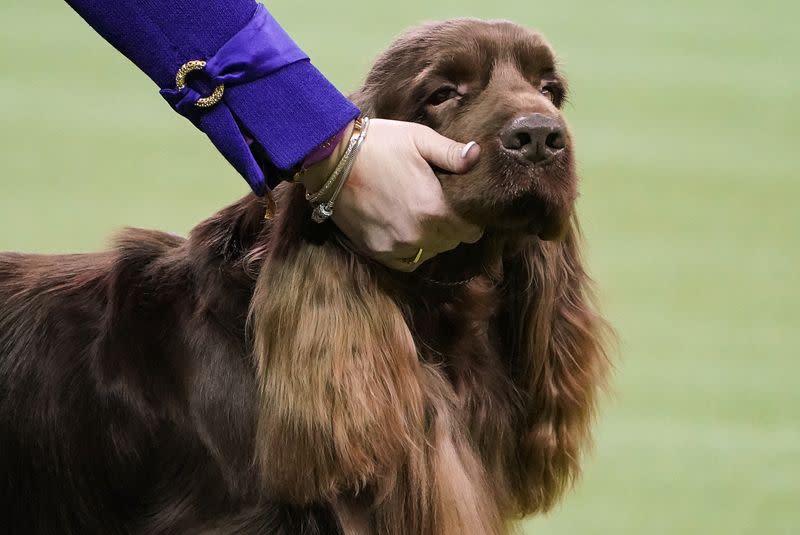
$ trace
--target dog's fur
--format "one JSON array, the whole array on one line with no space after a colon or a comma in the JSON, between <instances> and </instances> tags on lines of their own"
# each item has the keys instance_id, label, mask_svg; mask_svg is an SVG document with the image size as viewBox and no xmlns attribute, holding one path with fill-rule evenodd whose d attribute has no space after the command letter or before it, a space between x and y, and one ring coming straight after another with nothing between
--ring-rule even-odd
<instances>
[{"instance_id":1,"label":"dog's fur","mask_svg":"<svg viewBox=\"0 0 800 535\"><path fill-rule=\"evenodd\" d=\"M539 35L509 23L460 20L419 27L399 39L378 60L354 101L370 116L422 122L453 138L480 142L483 152L479 164L465 176L439 175L449 202L463 217L487 228L482 240L436 257L411 275L387 270L356 255L332 223L314 225L299 185L279 187L277 219L265 223L263 202L249 195L196 227L187 240L155 231L125 230L109 253L68 256L0 255L0 531L11 533L193 534L198 533L296 534L349 533L479 535L506 533L513 519L550 508L578 474L598 391L608 366L603 347L604 323L592 306L573 207L577 192L572 143L548 166L528 166L503 154L496 133L517 116L539 113L559 118L565 89L549 47ZM451 98L428 98L444 85L458 88Z\"/></svg>"}]
</instances>

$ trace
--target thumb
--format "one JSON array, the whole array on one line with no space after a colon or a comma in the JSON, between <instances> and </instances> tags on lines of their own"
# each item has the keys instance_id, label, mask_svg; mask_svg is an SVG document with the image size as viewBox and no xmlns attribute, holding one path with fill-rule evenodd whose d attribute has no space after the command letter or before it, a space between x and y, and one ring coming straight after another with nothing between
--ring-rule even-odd
<instances>
[{"instance_id":1,"label":"thumb","mask_svg":"<svg viewBox=\"0 0 800 535\"><path fill-rule=\"evenodd\" d=\"M413 140L421 156L430 164L453 173L460 174L469 171L475 164L479 158L480 148L474 140L464 145L441 135L429 127L414 129Z\"/></svg>"}]
</instances>

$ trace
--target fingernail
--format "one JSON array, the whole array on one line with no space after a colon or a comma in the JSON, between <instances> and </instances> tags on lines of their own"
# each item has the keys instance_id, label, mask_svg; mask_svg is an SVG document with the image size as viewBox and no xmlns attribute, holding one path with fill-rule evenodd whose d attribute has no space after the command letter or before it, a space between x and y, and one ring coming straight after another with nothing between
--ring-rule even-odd
<instances>
[{"instance_id":1,"label":"fingernail","mask_svg":"<svg viewBox=\"0 0 800 535\"><path fill-rule=\"evenodd\" d=\"M478 145L475 141L469 141L462 149L461 155L462 159L463 159L467 158L468 154L472 148L473 147Z\"/></svg>"}]
</instances>

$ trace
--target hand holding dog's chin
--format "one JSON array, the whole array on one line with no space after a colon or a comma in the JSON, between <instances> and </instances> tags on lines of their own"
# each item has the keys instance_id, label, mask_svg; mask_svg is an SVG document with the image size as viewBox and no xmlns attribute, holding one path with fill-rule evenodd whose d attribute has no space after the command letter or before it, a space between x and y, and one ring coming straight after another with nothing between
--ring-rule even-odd
<instances>
[{"instance_id":1,"label":"hand holding dog's chin","mask_svg":"<svg viewBox=\"0 0 800 535\"><path fill-rule=\"evenodd\" d=\"M409 272L437 254L454 248L461 242L473 243L482 237L482 229L464 221L448 207L439 181L431 169L432 165L457 174L466 173L477 162L480 148L473 144L463 156L464 145L446 138L427 127L413 123L375 119L370 122L368 135L357 158L350 176L336 203L333 220L343 233L364 253L391 268ZM421 260L415 265L407 260L415 257L421 247L423 251Z\"/></svg>"}]
</instances>

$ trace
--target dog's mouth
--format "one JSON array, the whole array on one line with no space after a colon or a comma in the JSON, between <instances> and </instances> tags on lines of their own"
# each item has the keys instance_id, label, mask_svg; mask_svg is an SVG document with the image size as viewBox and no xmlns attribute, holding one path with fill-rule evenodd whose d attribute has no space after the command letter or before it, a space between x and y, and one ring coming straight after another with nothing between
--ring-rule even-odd
<instances>
[{"instance_id":1,"label":"dog's mouth","mask_svg":"<svg viewBox=\"0 0 800 535\"><path fill-rule=\"evenodd\" d=\"M549 202L533 192L526 192L508 203L499 212L495 218L492 226L499 230L531 235L535 235L544 240L557 240L563 236L567 228L570 215L572 211L570 206L563 206Z\"/></svg>"},{"instance_id":2,"label":"dog's mouth","mask_svg":"<svg viewBox=\"0 0 800 535\"><path fill-rule=\"evenodd\" d=\"M480 145L491 147L486 156L468 175L457 176L440 169L434 169L443 185L446 195L458 213L473 224L502 233L535 236L545 240L557 240L565 234L577 195L576 190L577 182L569 148L551 158L533 163L490 143Z\"/></svg>"},{"instance_id":3,"label":"dog's mouth","mask_svg":"<svg viewBox=\"0 0 800 535\"><path fill-rule=\"evenodd\" d=\"M557 239L564 234L572 211L576 195L576 182L568 153L561 154L549 159L534 163L520 158L519 155L499 150L491 179L497 201L493 210L494 215L492 225L497 228L532 234L548 240Z\"/></svg>"}]
</instances>

